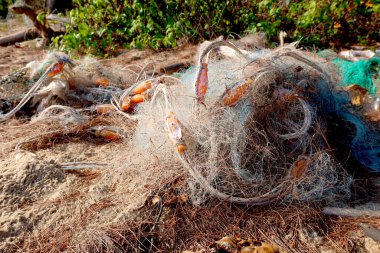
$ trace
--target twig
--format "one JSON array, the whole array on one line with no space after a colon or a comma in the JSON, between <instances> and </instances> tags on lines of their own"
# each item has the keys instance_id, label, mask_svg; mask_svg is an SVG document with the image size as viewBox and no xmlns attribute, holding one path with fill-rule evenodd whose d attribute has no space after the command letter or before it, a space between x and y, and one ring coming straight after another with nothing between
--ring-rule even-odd
<instances>
[{"instance_id":1,"label":"twig","mask_svg":"<svg viewBox=\"0 0 380 253\"><path fill-rule=\"evenodd\" d=\"M376 218L380 218L380 211L374 210L364 209L346 208L326 207L323 209L323 213L327 215L341 216L346 217L354 217L367 216Z\"/></svg>"}]
</instances>

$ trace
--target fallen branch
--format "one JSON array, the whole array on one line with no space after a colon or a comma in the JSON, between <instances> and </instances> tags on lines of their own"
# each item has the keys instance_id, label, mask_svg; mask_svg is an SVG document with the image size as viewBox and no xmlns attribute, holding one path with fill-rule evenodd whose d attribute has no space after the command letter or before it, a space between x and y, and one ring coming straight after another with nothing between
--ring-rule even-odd
<instances>
[{"instance_id":1,"label":"fallen branch","mask_svg":"<svg viewBox=\"0 0 380 253\"><path fill-rule=\"evenodd\" d=\"M35 29L30 29L20 32L10 35L0 38L0 46L8 46L13 44L17 42L22 42L28 40L34 39L38 37L39 37L39 33L37 29L33 28Z\"/></svg>"},{"instance_id":2,"label":"fallen branch","mask_svg":"<svg viewBox=\"0 0 380 253\"><path fill-rule=\"evenodd\" d=\"M323 209L323 213L327 215L331 215L347 217L353 217L366 216L380 218L380 211L374 210L362 209L364 210L352 208L340 208L330 207L326 207Z\"/></svg>"}]
</instances>

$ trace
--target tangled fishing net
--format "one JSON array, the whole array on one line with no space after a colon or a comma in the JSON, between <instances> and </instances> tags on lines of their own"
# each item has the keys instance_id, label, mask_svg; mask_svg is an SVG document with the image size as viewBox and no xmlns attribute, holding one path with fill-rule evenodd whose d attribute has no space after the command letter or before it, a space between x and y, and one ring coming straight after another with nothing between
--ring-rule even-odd
<instances>
[{"instance_id":1,"label":"tangled fishing net","mask_svg":"<svg viewBox=\"0 0 380 253\"><path fill-rule=\"evenodd\" d=\"M188 184L193 203L202 203L211 197L235 203L257 205L293 199L303 201L320 200L331 201L349 196L351 180L329 150L324 134L324 126L317 112L317 106L309 102L308 94L320 84L333 91L334 85L331 75L324 71L325 67L316 63L308 56L291 46L274 51L261 50L247 53L238 49L230 43L222 41L213 43L203 49L200 55L197 68L189 70L181 75L179 80L168 80L164 77L159 78L151 94L152 98L150 103L139 106L135 114L139 121L135 137L135 144L166 157L173 148L177 157L192 177ZM170 142L166 137L168 130ZM141 82L131 88L138 87Z\"/></svg>"},{"instance_id":2,"label":"tangled fishing net","mask_svg":"<svg viewBox=\"0 0 380 253\"><path fill-rule=\"evenodd\" d=\"M351 91L337 85L342 81L336 65L312 53L298 49L292 44L275 49L257 49L244 50L226 41L219 41L204 43L198 50L196 65L174 75L158 75L155 62L122 67L111 59L99 60L88 59L73 61L65 54L53 52L40 61L29 64L27 72L34 81L29 87L29 91L17 101L5 101L0 118L1 158L9 173L15 171L11 165L16 164L23 172L13 180L18 185L23 185L23 178L28 176L29 168L21 157L28 157L42 163L38 173L44 174L44 163L56 173L46 179L56 189L32 202L18 204L28 207L18 215L30 214L32 231L14 230L4 237L9 245L19 251L40 252L48 248L52 251L95 252L101 251L116 252L153 250L152 248L173 250L206 247L214 240L231 233L258 240L276 236L277 240L270 240L292 252L291 242L304 227L310 228L310 218L316 227L328 227L317 209L322 205L342 206L354 191L352 167L375 172L380 168L379 161L380 144L379 129L362 111L365 106L353 106ZM257 205L275 204L281 202L286 203L270 210ZM4 217L11 217L20 206L11 206ZM19 219L17 215L6 221L10 224ZM42 219L37 215L41 210L47 213ZM254 206L244 208L230 203ZM22 238L14 241L8 239L14 237ZM11 150L18 152L12 158ZM313 202L320 202L315 205L304 205Z\"/></svg>"},{"instance_id":3,"label":"tangled fishing net","mask_svg":"<svg viewBox=\"0 0 380 253\"><path fill-rule=\"evenodd\" d=\"M131 138L128 152L143 150L163 160L171 159L174 167L181 163L188 174L188 192L193 204L201 204L211 198L242 204L261 205L281 201L325 201L330 202L349 197L351 178L336 159L325 136L329 123L326 114L331 107L343 109L344 103L337 103L340 94L337 90L334 70L328 62L314 55L297 49L294 43L274 50L258 49L250 51L243 50L226 41L217 41L201 46L196 66L174 76L156 76L153 62L142 67L133 65L120 69L108 67L97 61L87 61L75 67L66 55L52 54L43 62L35 64L40 72L33 71L32 76L40 78L17 106L0 118L0 122L8 120L18 112L32 97L42 105L32 120L36 122L49 119L55 120L64 126L75 124L79 125L88 124L96 113L102 114L111 113L125 120L125 124L138 124ZM98 127L94 130L97 135L112 139L111 133L120 134L119 129ZM52 97L61 98L66 97L66 105L48 105ZM60 83L53 77L61 73L65 64L72 67L62 75ZM363 130L359 135L376 136L371 130ZM361 125L355 117L356 127ZM81 101L81 109L75 101Z\"/></svg>"}]
</instances>

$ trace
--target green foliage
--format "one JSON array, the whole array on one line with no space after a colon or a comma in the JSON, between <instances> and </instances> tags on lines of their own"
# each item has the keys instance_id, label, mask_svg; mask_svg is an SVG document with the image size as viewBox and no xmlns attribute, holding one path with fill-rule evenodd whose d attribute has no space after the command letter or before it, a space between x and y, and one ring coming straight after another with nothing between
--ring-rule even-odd
<instances>
[{"instance_id":1,"label":"green foliage","mask_svg":"<svg viewBox=\"0 0 380 253\"><path fill-rule=\"evenodd\" d=\"M69 14L74 25L67 26L67 34L59 38L54 39L54 42L58 43L65 48L77 49L82 52L95 54L100 53L111 52L120 46L141 48L146 47L156 48L173 47L177 45L177 39L183 36L183 31L181 27L182 18L174 18L167 13L173 13L175 5L160 5L153 0L145 1L123 1L123 3L118 3L121 1L103 0L94 0L90 1L80 0L75 0L78 8L71 10Z\"/></svg>"},{"instance_id":2,"label":"green foliage","mask_svg":"<svg viewBox=\"0 0 380 253\"><path fill-rule=\"evenodd\" d=\"M158 1L148 0L75 0L77 8L70 11L69 15L73 23L67 27L67 34L54 39L55 44L63 49L75 49L85 53L100 54L112 52L120 46L141 48L148 47L157 49L175 47L180 39L186 39L193 43L206 39L212 39L221 35L227 36L234 33L241 34L249 31L253 32L264 31L271 40L276 40L281 29L287 32L291 40L302 39L302 43L309 45L324 46L342 46L358 42L365 44L370 43L379 39L379 19L380 5L377 0L350 0L346 1L334 0L256 0L249 1L239 0L208 0L164 0Z\"/></svg>"},{"instance_id":3,"label":"green foliage","mask_svg":"<svg viewBox=\"0 0 380 253\"><path fill-rule=\"evenodd\" d=\"M322 46L343 46L358 42L362 44L367 44L375 41L379 39L379 13L380 3L375 1L351 0L346 1L334 0L321 0L283 1L268 0L264 1L254 1L259 5L258 16L260 21L252 26L253 31L261 30L267 32L270 36L274 36L281 30L286 31L294 41L301 39L304 44Z\"/></svg>"}]
</instances>

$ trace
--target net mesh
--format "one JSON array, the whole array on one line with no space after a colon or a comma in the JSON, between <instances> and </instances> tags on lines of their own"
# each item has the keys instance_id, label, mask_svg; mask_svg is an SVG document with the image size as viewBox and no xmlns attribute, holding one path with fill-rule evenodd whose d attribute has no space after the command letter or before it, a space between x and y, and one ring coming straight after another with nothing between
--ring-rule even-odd
<instances>
[{"instance_id":1,"label":"net mesh","mask_svg":"<svg viewBox=\"0 0 380 253\"><path fill-rule=\"evenodd\" d=\"M109 250L117 252L129 247L135 252L143 243L142 235L162 234L167 237L167 231L191 230L188 240L196 244L199 236L192 233L202 227L209 235L213 228L224 236L226 230L220 222L228 216L234 217L249 213L238 205L223 202L254 205L285 203L300 203L305 209L304 203L320 202L338 206L351 195L352 176L348 175L330 147L327 135L331 124L327 116L339 110L356 114L347 108L347 96L336 88L339 77L330 63L314 54L297 49L292 45L273 50L261 49L243 51L225 42L205 45L199 49L197 65L173 76L152 76L155 67L149 62L141 66L129 65L123 69L114 67L111 61L83 60L76 66L55 77L64 80L67 86L59 105L45 105L44 109L33 116L31 122L23 124L12 119L0 126L2 143L0 157L4 160L11 150L36 152L41 158L52 157L53 162L49 164L66 177L63 184L53 193L28 208L31 214L47 209L50 213L42 217L32 216L29 221L34 226L33 235L25 234L22 242L16 243L21 249L43 251L47 244L57 251L64 249L80 252ZM377 140L366 134L370 129L356 116L346 116L349 141L360 146ZM97 139L99 129L114 130L123 136L116 142ZM311 217L318 217L315 210L308 216L297 207L289 211L289 222L298 217L307 223ZM160 227L153 231L160 218L157 212L158 206L151 203L152 198L158 195L166 202ZM143 95L144 101L124 110L124 102L136 95ZM200 89L201 65L207 66L207 90ZM97 106L106 103L113 109L104 115L97 112ZM273 208L268 215L280 222L282 213ZM267 212L266 208L255 207L263 212L252 220L255 225L257 219ZM52 83L53 79L46 79L37 92ZM142 94L136 93L136 89L147 86L151 87ZM235 218L228 225L235 225L246 218ZM203 212L200 220L191 216L199 210ZM161 238L162 248L174 246ZM171 219L181 221L170 229ZM171 203L173 196L178 200L183 197L185 201ZM201 241L203 248L208 239L204 235ZM168 239L175 240L177 232ZM220 204L222 208L211 208ZM119 241L129 245L118 245Z\"/></svg>"}]
</instances>

